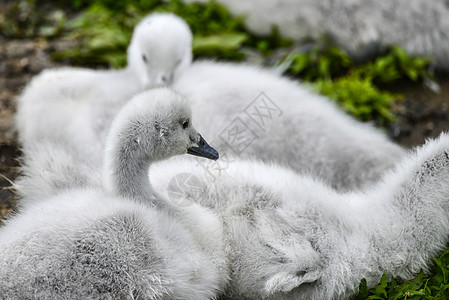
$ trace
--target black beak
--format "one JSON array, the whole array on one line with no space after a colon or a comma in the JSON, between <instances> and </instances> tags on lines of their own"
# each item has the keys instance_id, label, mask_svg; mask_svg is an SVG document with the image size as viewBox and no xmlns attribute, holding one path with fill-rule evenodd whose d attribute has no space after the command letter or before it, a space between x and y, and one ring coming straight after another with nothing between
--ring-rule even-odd
<instances>
[{"instance_id":1,"label":"black beak","mask_svg":"<svg viewBox=\"0 0 449 300\"><path fill-rule=\"evenodd\" d=\"M218 153L215 149L208 145L206 141L200 136L200 139L198 143L200 147L192 147L187 150L187 153L193 155L208 158L213 160L217 160L219 158L219 154Z\"/></svg>"}]
</instances>

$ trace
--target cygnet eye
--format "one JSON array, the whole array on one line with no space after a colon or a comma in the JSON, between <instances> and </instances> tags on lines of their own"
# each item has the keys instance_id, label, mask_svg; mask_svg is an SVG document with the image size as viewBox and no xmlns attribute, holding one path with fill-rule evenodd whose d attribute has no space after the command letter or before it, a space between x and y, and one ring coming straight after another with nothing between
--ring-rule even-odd
<instances>
[{"instance_id":1,"label":"cygnet eye","mask_svg":"<svg viewBox=\"0 0 449 300\"><path fill-rule=\"evenodd\" d=\"M142 58L145 63L147 63L147 59L145 55L143 53Z\"/></svg>"},{"instance_id":2,"label":"cygnet eye","mask_svg":"<svg viewBox=\"0 0 449 300\"><path fill-rule=\"evenodd\" d=\"M181 64L182 60L183 59L178 59L176 62L176 66L179 66Z\"/></svg>"},{"instance_id":3,"label":"cygnet eye","mask_svg":"<svg viewBox=\"0 0 449 300\"><path fill-rule=\"evenodd\" d=\"M182 125L184 130L185 129L189 126L189 121L187 120L188 121L184 121Z\"/></svg>"}]
</instances>

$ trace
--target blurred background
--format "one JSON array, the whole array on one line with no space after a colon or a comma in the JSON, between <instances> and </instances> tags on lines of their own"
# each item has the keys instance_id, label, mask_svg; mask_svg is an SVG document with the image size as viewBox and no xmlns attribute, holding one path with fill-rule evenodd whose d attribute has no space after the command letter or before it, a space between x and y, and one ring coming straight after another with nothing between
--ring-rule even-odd
<instances>
[{"instance_id":1,"label":"blurred background","mask_svg":"<svg viewBox=\"0 0 449 300\"><path fill-rule=\"evenodd\" d=\"M232 0L194 2L175 0L168 1L146 0L116 1L112 0L37 1L27 0L1 0L0 5L0 175L0 219L13 208L14 200L10 182L17 177L20 151L13 125L16 99L30 79L44 69L68 65L102 69L122 67L126 65L126 51L134 27L141 18L153 11L173 12L186 20L194 33L193 51L195 59L208 59L236 61L276 68L285 75L299 81L320 93L328 96L350 114L364 122L372 122L397 142L408 147L422 144L427 137L434 137L449 127L449 81L445 67L439 68L440 61L434 59L430 50L421 55L402 47L410 44L404 38L412 31L410 39L419 32L411 26L405 26L404 32L397 32L398 44L388 43L387 34L380 35L358 49L352 42L363 40L367 33L361 30L368 27L357 14L366 13L365 0L360 0L358 6L345 7L345 1L340 1L340 7L326 5L329 1L305 1L279 0L255 2L247 1L240 5ZM377 23L389 28L389 22L401 22L393 8L390 15L385 14L386 19ZM420 8L426 18L425 9L445 12L437 8ZM347 36L351 37L351 47L345 47ZM423 27L438 26L429 21ZM390 28L403 28L394 24ZM440 42L448 43L449 38ZM287 16L284 11L292 12ZM391 8L381 7L385 11Z\"/></svg>"}]
</instances>

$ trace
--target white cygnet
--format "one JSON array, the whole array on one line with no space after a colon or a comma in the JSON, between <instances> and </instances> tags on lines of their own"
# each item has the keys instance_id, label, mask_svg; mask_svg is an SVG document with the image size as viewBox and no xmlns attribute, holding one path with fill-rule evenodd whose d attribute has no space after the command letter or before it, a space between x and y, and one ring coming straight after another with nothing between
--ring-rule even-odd
<instances>
[{"instance_id":1,"label":"white cygnet","mask_svg":"<svg viewBox=\"0 0 449 300\"><path fill-rule=\"evenodd\" d=\"M190 109L183 97L168 89L158 89L148 91L132 99L118 115L112 125L104 154L102 184L86 182L77 186L67 186L53 191L53 195L34 202L9 219L0 230L0 298L14 299L215 299L227 284L228 272L222 244L222 226L216 215L208 209L196 204L185 207L178 206L154 190L148 181L148 168L151 163L163 160L171 156L188 153L213 159L218 159L218 153L206 143L193 127ZM29 182L35 180L42 182L52 179L45 177L44 171L36 179L27 174ZM47 149L57 156L58 149Z\"/></svg>"},{"instance_id":2,"label":"white cygnet","mask_svg":"<svg viewBox=\"0 0 449 300\"><path fill-rule=\"evenodd\" d=\"M154 187L181 203L198 203L211 209L220 216L223 223L226 254L230 262L231 280L226 296L235 299L346 299L357 292L361 278L366 278L369 287L374 287L379 281L383 273L407 280L419 273L421 269L428 271L434 257L446 247L449 237L449 134L443 134L437 139L429 142L409 155L392 170L381 178L380 182L360 192L339 193L319 181L276 165L236 159L232 162L207 164L197 160L178 158L156 164L150 173L150 180ZM189 174L189 180L177 194L172 193L172 182L185 175Z\"/></svg>"},{"instance_id":3,"label":"white cygnet","mask_svg":"<svg viewBox=\"0 0 449 300\"><path fill-rule=\"evenodd\" d=\"M383 173L394 165L407 152L370 124L362 123L349 116L327 98L316 94L302 85L280 76L269 70L258 67L240 64L201 61L194 63L178 76L174 83L174 88L187 96L191 101L194 115L207 116L198 120L197 127L214 141L222 154L243 157L256 157L267 162L274 162L290 167L299 172L319 177L338 190L349 190L371 185L378 180Z\"/></svg>"},{"instance_id":4,"label":"white cygnet","mask_svg":"<svg viewBox=\"0 0 449 300\"><path fill-rule=\"evenodd\" d=\"M242 157L256 157L266 161L274 161L299 171L321 178L339 191L363 188L378 180L385 171L393 167L406 151L392 142L383 134L370 125L361 123L346 115L327 98L320 96L301 85L278 75L267 69L245 65L202 61L182 68L175 76L173 86L191 99L194 113L205 116L197 119L197 126L211 137L225 155L236 155ZM60 101L65 98L58 93L52 97L60 106L50 106L43 101L25 101L45 98L45 94L39 94L45 84L36 81L37 89L28 88L19 101L18 123L19 127L30 129L30 139L41 139L48 136L71 143L73 150L87 157L98 156L104 142L104 133L108 127L108 121L119 109L123 102L112 106L102 94L86 97L93 100L79 103L83 96L75 97L76 101ZM32 103L37 103L41 109L33 109ZM74 110L78 112L73 116L66 113ZM191 37L188 26L184 34ZM31 142L25 142L25 153ZM70 91L70 81L64 81L67 86ZM141 59L141 53L132 57ZM20 106L20 101L30 104Z\"/></svg>"},{"instance_id":5,"label":"white cygnet","mask_svg":"<svg viewBox=\"0 0 449 300\"><path fill-rule=\"evenodd\" d=\"M182 19L172 14L164 13L154 13L144 18L135 28L132 39L127 52L128 62L127 67L121 70L95 70L75 68L66 68L50 70L46 70L32 80L18 99L17 107L16 124L20 143L26 148L36 141L44 139L67 139L67 135L74 148L91 148L99 153L112 118L123 105L134 95L152 86L157 86L171 83L174 74L189 65L192 59L192 35L188 26Z\"/></svg>"}]
</instances>

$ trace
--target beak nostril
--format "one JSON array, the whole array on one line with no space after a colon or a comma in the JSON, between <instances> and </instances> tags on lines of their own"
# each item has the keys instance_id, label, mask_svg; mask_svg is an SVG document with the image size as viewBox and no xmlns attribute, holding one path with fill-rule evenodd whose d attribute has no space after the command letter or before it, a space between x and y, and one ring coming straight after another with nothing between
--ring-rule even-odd
<instances>
[{"instance_id":1,"label":"beak nostril","mask_svg":"<svg viewBox=\"0 0 449 300\"><path fill-rule=\"evenodd\" d=\"M302 276L306 275L306 271L298 271L295 275L298 277L304 277Z\"/></svg>"}]
</instances>

